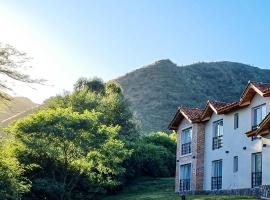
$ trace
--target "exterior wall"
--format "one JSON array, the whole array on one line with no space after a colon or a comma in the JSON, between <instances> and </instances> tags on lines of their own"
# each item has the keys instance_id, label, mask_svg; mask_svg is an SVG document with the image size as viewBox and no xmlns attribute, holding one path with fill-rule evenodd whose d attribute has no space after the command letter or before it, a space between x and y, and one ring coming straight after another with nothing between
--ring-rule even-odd
<instances>
[{"instance_id":1,"label":"exterior wall","mask_svg":"<svg viewBox=\"0 0 270 200\"><path fill-rule=\"evenodd\" d=\"M179 181L181 177L180 176L180 165L191 163L191 168L193 168L192 159L192 155L190 154L182 156L181 153L181 134L183 129L186 129L192 127L192 141L193 139L193 129L192 125L188 120L184 119L183 119L178 128L177 133L177 145L176 162L176 170L175 187L175 192L179 192L179 190L180 186ZM193 177L192 175L191 180ZM193 150L192 148L191 152ZM193 144L192 147L193 149ZM193 172L193 169L192 170Z\"/></svg>"},{"instance_id":2,"label":"exterior wall","mask_svg":"<svg viewBox=\"0 0 270 200\"><path fill-rule=\"evenodd\" d=\"M270 167L270 145L266 148L262 148L262 141L266 141L270 144L270 138L256 139L258 140L253 141L244 134L251 130L252 110L253 107L266 103L266 112L269 113L270 109L270 98L263 97L256 95L249 106L226 115L216 115L215 112L205 126L205 143L204 170L205 174L204 183L204 190L211 190L212 162L213 161L222 159L222 189L228 190L232 189L251 188L251 157L252 153L262 152L263 168L263 184L270 184L270 173L265 170ZM221 119L223 119L223 148L212 150L213 122ZM238 155L238 172L233 173L233 157ZM238 129L234 129L234 113L239 113L239 125ZM242 149L246 146L246 150Z\"/></svg>"},{"instance_id":3,"label":"exterior wall","mask_svg":"<svg viewBox=\"0 0 270 200\"><path fill-rule=\"evenodd\" d=\"M205 125L201 123L198 123L194 124L194 132L198 133L197 134L196 149L195 153L196 163L196 170L195 174L196 174L195 190L198 191L202 191L203 189L204 171L204 159L205 141Z\"/></svg>"},{"instance_id":4,"label":"exterior wall","mask_svg":"<svg viewBox=\"0 0 270 200\"><path fill-rule=\"evenodd\" d=\"M184 119L180 124L177 133L177 144L176 169L175 190L177 192L179 192L180 185L179 184L179 180L181 179L180 174L180 166L182 165L191 163L191 190L202 190L203 188L203 182L204 162L203 164L204 158L204 124L198 123L190 123L188 120ZM188 128L192 128L191 153L186 155L181 155L181 136L182 130L186 129Z\"/></svg>"},{"instance_id":5,"label":"exterior wall","mask_svg":"<svg viewBox=\"0 0 270 200\"><path fill-rule=\"evenodd\" d=\"M262 138L262 143L266 145L266 146L262 148L262 185L270 185L270 174L269 170L270 166L270 134L269 134Z\"/></svg>"}]
</instances>

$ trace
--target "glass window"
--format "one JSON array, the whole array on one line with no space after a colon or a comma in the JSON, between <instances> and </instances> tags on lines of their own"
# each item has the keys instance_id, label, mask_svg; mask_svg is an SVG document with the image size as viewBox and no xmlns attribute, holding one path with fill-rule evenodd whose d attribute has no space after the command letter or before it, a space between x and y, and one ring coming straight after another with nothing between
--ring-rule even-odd
<instances>
[{"instance_id":1,"label":"glass window","mask_svg":"<svg viewBox=\"0 0 270 200\"><path fill-rule=\"evenodd\" d=\"M237 172L238 170L238 156L234 156L233 163L233 172Z\"/></svg>"},{"instance_id":2,"label":"glass window","mask_svg":"<svg viewBox=\"0 0 270 200\"><path fill-rule=\"evenodd\" d=\"M189 128L182 131L182 144L190 143L192 138L192 128Z\"/></svg>"},{"instance_id":3,"label":"glass window","mask_svg":"<svg viewBox=\"0 0 270 200\"><path fill-rule=\"evenodd\" d=\"M213 123L213 131L214 131L213 135L212 148L213 150L221 148L223 145L223 120L220 120Z\"/></svg>"},{"instance_id":4,"label":"glass window","mask_svg":"<svg viewBox=\"0 0 270 200\"><path fill-rule=\"evenodd\" d=\"M189 129L186 129L182 131L181 144L181 155L185 155L191 153L191 148L192 132L192 128L187 128Z\"/></svg>"},{"instance_id":5,"label":"glass window","mask_svg":"<svg viewBox=\"0 0 270 200\"><path fill-rule=\"evenodd\" d=\"M184 164L186 165L181 165L180 168L180 191L186 191L190 190L190 185L191 181L190 183L191 175L191 164Z\"/></svg>"},{"instance_id":6,"label":"glass window","mask_svg":"<svg viewBox=\"0 0 270 200\"><path fill-rule=\"evenodd\" d=\"M222 188L222 160L216 160L218 161L213 161L212 164L212 170L211 185L211 189L214 190L218 190Z\"/></svg>"},{"instance_id":7,"label":"glass window","mask_svg":"<svg viewBox=\"0 0 270 200\"><path fill-rule=\"evenodd\" d=\"M223 134L223 120L219 120L219 121L214 122L214 137L222 136Z\"/></svg>"},{"instance_id":8,"label":"glass window","mask_svg":"<svg viewBox=\"0 0 270 200\"><path fill-rule=\"evenodd\" d=\"M262 154L260 153L254 153L256 154L252 154L252 175L251 173L252 181L252 187L256 187L261 185L262 183Z\"/></svg>"},{"instance_id":9,"label":"glass window","mask_svg":"<svg viewBox=\"0 0 270 200\"><path fill-rule=\"evenodd\" d=\"M212 176L214 177L218 177L222 176L222 160L217 160L219 161L213 161L213 165Z\"/></svg>"},{"instance_id":10,"label":"glass window","mask_svg":"<svg viewBox=\"0 0 270 200\"><path fill-rule=\"evenodd\" d=\"M190 179L191 175L191 164L184 164L186 165L181 165L180 170L180 179Z\"/></svg>"},{"instance_id":11,"label":"glass window","mask_svg":"<svg viewBox=\"0 0 270 200\"><path fill-rule=\"evenodd\" d=\"M265 104L254 108L253 109L253 126L255 126L259 125L261 121L265 118L266 114L266 106Z\"/></svg>"},{"instance_id":12,"label":"glass window","mask_svg":"<svg viewBox=\"0 0 270 200\"><path fill-rule=\"evenodd\" d=\"M240 114L236 113L234 115L234 129L237 129L239 126L239 115Z\"/></svg>"},{"instance_id":13,"label":"glass window","mask_svg":"<svg viewBox=\"0 0 270 200\"><path fill-rule=\"evenodd\" d=\"M262 170L262 158L261 153L255 153L254 155L253 153L253 157L252 161L253 159L252 163L253 161L252 170L254 172L261 172Z\"/></svg>"}]
</instances>

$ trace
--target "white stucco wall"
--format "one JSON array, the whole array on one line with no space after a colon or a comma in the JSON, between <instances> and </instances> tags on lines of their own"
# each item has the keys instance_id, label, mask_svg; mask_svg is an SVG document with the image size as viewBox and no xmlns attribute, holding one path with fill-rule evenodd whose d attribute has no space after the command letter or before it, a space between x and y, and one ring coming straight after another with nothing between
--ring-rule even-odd
<instances>
[{"instance_id":1,"label":"white stucco wall","mask_svg":"<svg viewBox=\"0 0 270 200\"><path fill-rule=\"evenodd\" d=\"M205 129L205 158L204 167L205 171L204 182L204 190L211 190L212 161L222 159L222 189L226 189L251 188L251 155L254 153L263 151L262 155L263 165L263 184L270 184L270 174L266 168L270 169L270 137L253 141L244 134L251 130L252 110L253 107L266 103L266 112L269 113L270 109L270 98L263 97L256 95L249 106L231 113L224 115L219 115L213 114L208 122L206 122ZM223 148L212 150L213 122L222 119L223 119ZM239 112L239 128L234 130L234 114ZM233 170L233 160L234 156L238 156L238 172L234 173ZM266 141L269 142L269 146L265 148L262 148L262 141ZM242 150L244 146L247 150ZM224 152L229 151L229 154Z\"/></svg>"},{"instance_id":2,"label":"white stucco wall","mask_svg":"<svg viewBox=\"0 0 270 200\"><path fill-rule=\"evenodd\" d=\"M178 192L179 192L179 181L181 177L180 176L180 165L188 164L191 163L191 167L193 167L192 162L192 154L190 154L182 156L181 153L181 136L182 130L189 128L192 128L192 123L191 123L187 120L184 118L179 125L177 132L177 145L176 160L179 162L176 162L176 168L175 185L175 191ZM193 132L193 129L192 130Z\"/></svg>"},{"instance_id":3,"label":"white stucco wall","mask_svg":"<svg viewBox=\"0 0 270 200\"><path fill-rule=\"evenodd\" d=\"M270 136L268 133L268 135L262 138L262 143L267 145L265 146L267 147L263 147L262 150L262 184L265 185L270 185L270 154Z\"/></svg>"}]
</instances>

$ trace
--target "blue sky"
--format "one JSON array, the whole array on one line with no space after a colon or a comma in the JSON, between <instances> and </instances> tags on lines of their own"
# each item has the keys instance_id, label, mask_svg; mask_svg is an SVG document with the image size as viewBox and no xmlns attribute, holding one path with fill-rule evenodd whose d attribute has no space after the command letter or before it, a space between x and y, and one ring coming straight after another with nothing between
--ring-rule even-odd
<instances>
[{"instance_id":1,"label":"blue sky","mask_svg":"<svg viewBox=\"0 0 270 200\"><path fill-rule=\"evenodd\" d=\"M249 64L263 68L270 68L270 1L234 0L175 1L171 0L99 0L93 1L73 0L27 0L23 1L17 0L0 0L0 23L2 27L0 33L1 42L11 44L21 50L27 52L29 56L33 57L33 69L30 73L36 77L45 77L53 87L39 87L36 91L19 85L15 95L26 95L38 103L50 96L72 88L73 83L81 76L91 77L98 76L105 80L109 80L124 74L130 71L158 60L168 58L179 65L203 61L234 61Z\"/></svg>"}]
</instances>

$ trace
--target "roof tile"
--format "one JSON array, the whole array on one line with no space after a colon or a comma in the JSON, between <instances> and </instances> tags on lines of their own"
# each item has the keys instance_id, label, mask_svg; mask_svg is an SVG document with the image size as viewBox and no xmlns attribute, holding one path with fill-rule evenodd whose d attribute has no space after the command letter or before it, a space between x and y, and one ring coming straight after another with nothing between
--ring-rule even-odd
<instances>
[{"instance_id":1,"label":"roof tile","mask_svg":"<svg viewBox=\"0 0 270 200\"><path fill-rule=\"evenodd\" d=\"M193 122L198 121L200 121L201 115L202 117L203 110L198 108L191 108L185 107L181 107L180 110L182 112Z\"/></svg>"}]
</instances>

